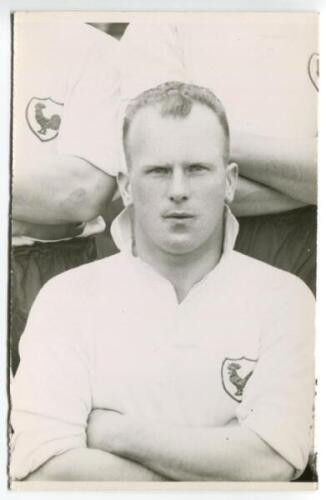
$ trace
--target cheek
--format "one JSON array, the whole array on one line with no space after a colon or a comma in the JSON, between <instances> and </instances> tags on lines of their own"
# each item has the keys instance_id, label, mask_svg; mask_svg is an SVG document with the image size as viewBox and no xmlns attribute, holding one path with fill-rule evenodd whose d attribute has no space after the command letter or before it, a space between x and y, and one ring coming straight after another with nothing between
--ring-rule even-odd
<instances>
[{"instance_id":1,"label":"cheek","mask_svg":"<svg viewBox=\"0 0 326 500\"><path fill-rule=\"evenodd\" d=\"M224 203L226 185L225 176L220 176L208 179L203 182L197 184L196 189L195 187L193 191L197 193L197 197L204 203L208 205L214 205L217 207Z\"/></svg>"},{"instance_id":2,"label":"cheek","mask_svg":"<svg viewBox=\"0 0 326 500\"><path fill-rule=\"evenodd\" d=\"M159 202L161 197L158 188L150 183L142 183L138 185L135 185L133 189L132 196L135 214L138 214L139 219L149 221L154 218L158 212L160 208L160 204Z\"/></svg>"},{"instance_id":3,"label":"cheek","mask_svg":"<svg viewBox=\"0 0 326 500\"><path fill-rule=\"evenodd\" d=\"M143 186L141 187L133 190L133 198L134 204L138 205L140 209L144 210L143 211L147 210L147 207L152 206L156 207L155 206L157 203L158 197L156 191L151 189L151 185L146 187Z\"/></svg>"},{"instance_id":4,"label":"cheek","mask_svg":"<svg viewBox=\"0 0 326 500\"><path fill-rule=\"evenodd\" d=\"M135 180L132 185L132 196L135 203L139 203L141 205L152 205L155 207L164 193L164 183L155 181L152 179L146 177L139 180Z\"/></svg>"}]
</instances>

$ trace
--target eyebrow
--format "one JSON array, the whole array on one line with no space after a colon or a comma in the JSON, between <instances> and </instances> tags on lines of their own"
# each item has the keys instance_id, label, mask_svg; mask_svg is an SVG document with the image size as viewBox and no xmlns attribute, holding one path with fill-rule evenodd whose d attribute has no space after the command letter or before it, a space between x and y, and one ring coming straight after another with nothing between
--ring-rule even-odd
<instances>
[{"instance_id":1,"label":"eyebrow","mask_svg":"<svg viewBox=\"0 0 326 500\"><path fill-rule=\"evenodd\" d=\"M192 162L187 162L181 165L184 167L192 166L194 165L198 165L214 167L216 165L215 164L211 162L199 161L190 161ZM148 164L144 165L143 168L148 169L158 167L173 168L173 164L169 163L164 163L156 162L158 163Z\"/></svg>"},{"instance_id":2,"label":"eyebrow","mask_svg":"<svg viewBox=\"0 0 326 500\"><path fill-rule=\"evenodd\" d=\"M158 167L165 168L172 168L173 166L172 164L168 163L163 163L157 162L157 163L145 165L142 167L145 169L149 169Z\"/></svg>"}]
</instances>

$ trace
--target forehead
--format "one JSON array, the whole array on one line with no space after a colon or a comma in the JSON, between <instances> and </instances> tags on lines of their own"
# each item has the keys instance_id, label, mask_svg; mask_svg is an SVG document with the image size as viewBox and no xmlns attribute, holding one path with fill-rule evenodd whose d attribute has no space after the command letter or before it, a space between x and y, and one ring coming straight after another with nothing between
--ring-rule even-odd
<instances>
[{"instance_id":1,"label":"forehead","mask_svg":"<svg viewBox=\"0 0 326 500\"><path fill-rule=\"evenodd\" d=\"M138 111L131 124L128 136L128 148L132 161L140 156L152 156L169 160L170 155L172 160L179 158L189 158L189 161L205 161L205 157L220 156L224 154L225 144L225 134L215 113L208 107L199 103L194 103L190 112L187 116L160 115L160 104L148 106Z\"/></svg>"}]
</instances>

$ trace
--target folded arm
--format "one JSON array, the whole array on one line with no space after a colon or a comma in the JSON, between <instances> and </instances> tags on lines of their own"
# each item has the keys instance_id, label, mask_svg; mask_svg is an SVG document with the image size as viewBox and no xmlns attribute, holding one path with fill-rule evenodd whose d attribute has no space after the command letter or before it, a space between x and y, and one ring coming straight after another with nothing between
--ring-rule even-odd
<instances>
[{"instance_id":1,"label":"folded arm","mask_svg":"<svg viewBox=\"0 0 326 500\"><path fill-rule=\"evenodd\" d=\"M173 480L189 481L289 481L293 476L294 468L256 434L249 429L234 422L230 425L223 427L187 427L147 420L143 421L107 411L99 410L92 413L88 429L88 442L91 447L104 450L137 462Z\"/></svg>"},{"instance_id":2,"label":"folded arm","mask_svg":"<svg viewBox=\"0 0 326 500\"><path fill-rule=\"evenodd\" d=\"M253 216L262 214L277 213L295 209L305 205L305 203L294 199L260 183L252 181L243 177L238 178L237 188L234 199L231 206L233 213L237 216Z\"/></svg>"},{"instance_id":3,"label":"folded arm","mask_svg":"<svg viewBox=\"0 0 326 500\"><path fill-rule=\"evenodd\" d=\"M317 196L317 137L305 138L282 138L258 135L231 129L231 159L239 164L240 175L269 187L291 198L307 204L315 204ZM189 81L191 68L188 67L182 32L177 25L166 23L159 25L146 25L138 23L130 23L119 45L120 55L120 70L122 77L122 96L126 99L134 97L139 93L147 88L151 88L165 81L174 80ZM139 76L139 64L145 69ZM217 72L216 77L217 84L219 76ZM267 213L262 210L260 213Z\"/></svg>"},{"instance_id":4,"label":"folded arm","mask_svg":"<svg viewBox=\"0 0 326 500\"><path fill-rule=\"evenodd\" d=\"M49 281L42 289L30 312L26 329L20 344L21 362L11 387L12 405L11 422L14 432L11 441L10 474L12 480L49 481L153 481L165 479L145 466L103 451L87 449L86 432L88 417L92 407L92 396L90 384L87 341L81 331L86 316L81 317L80 302L73 299L74 293L70 286L75 290L85 289L85 300L90 293L88 281L87 287L80 284L84 281L72 280L62 275ZM68 310L71 316L72 324L68 317Z\"/></svg>"},{"instance_id":5,"label":"folded arm","mask_svg":"<svg viewBox=\"0 0 326 500\"><path fill-rule=\"evenodd\" d=\"M141 465L124 458L119 457L103 451L86 448L77 448L68 451L52 458L34 472L32 472L25 480L32 481L163 481L167 480L162 476Z\"/></svg>"},{"instance_id":6,"label":"folded arm","mask_svg":"<svg viewBox=\"0 0 326 500\"><path fill-rule=\"evenodd\" d=\"M114 177L105 173L84 159L69 155L52 154L48 155L40 155L26 170L14 169L13 184L12 215L14 219L35 224L48 224L59 225L89 221L99 215L105 206L111 199L114 193L116 185Z\"/></svg>"},{"instance_id":7,"label":"folded arm","mask_svg":"<svg viewBox=\"0 0 326 500\"><path fill-rule=\"evenodd\" d=\"M269 187L291 198L307 204L316 204L317 198L317 138L303 139L284 139L273 137L265 137L242 132L231 131L231 158L239 164L240 175Z\"/></svg>"}]
</instances>

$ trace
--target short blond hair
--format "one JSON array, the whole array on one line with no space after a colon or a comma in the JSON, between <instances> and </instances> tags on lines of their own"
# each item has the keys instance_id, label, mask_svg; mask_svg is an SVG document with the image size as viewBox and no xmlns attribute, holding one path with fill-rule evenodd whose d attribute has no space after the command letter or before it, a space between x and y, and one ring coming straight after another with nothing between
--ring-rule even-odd
<instances>
[{"instance_id":1,"label":"short blond hair","mask_svg":"<svg viewBox=\"0 0 326 500\"><path fill-rule=\"evenodd\" d=\"M146 90L130 101L126 109L123 124L123 146L127 167L130 168L131 162L127 144L128 134L131 124L137 112L146 107L161 104L160 112L161 116L184 117L189 115L194 103L199 103L206 106L214 112L222 128L225 139L225 149L224 156L227 163L229 157L230 139L229 126L225 110L221 102L212 91L204 87L177 81L168 81L154 88Z\"/></svg>"}]
</instances>

